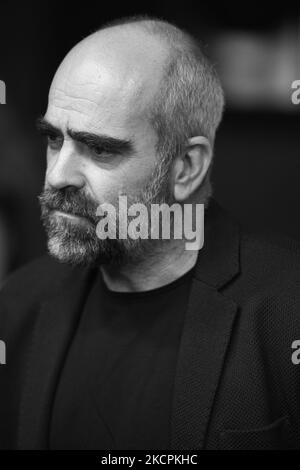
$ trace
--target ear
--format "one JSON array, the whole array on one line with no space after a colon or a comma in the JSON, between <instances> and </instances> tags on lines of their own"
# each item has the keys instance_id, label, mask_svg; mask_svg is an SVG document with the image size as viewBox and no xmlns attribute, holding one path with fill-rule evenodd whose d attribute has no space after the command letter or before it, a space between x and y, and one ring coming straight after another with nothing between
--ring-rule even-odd
<instances>
[{"instance_id":1,"label":"ear","mask_svg":"<svg viewBox=\"0 0 300 470\"><path fill-rule=\"evenodd\" d=\"M179 202L188 199L201 185L209 168L212 158L212 148L208 139L202 136L197 136L189 139L184 152L176 158L173 168L174 194L175 199Z\"/></svg>"}]
</instances>

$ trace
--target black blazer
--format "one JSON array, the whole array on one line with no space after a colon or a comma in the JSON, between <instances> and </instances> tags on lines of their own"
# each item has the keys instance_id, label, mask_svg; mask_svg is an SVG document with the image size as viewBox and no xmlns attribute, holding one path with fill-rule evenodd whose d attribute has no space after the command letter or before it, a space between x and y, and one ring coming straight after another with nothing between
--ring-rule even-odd
<instances>
[{"instance_id":1,"label":"black blazer","mask_svg":"<svg viewBox=\"0 0 300 470\"><path fill-rule=\"evenodd\" d=\"M205 242L197 261L179 353L174 389L171 424L171 448L179 450L198 449L261 449L300 448L300 366L292 362L292 343L300 338L300 261L298 245L290 241L270 242L244 232L213 200L205 216ZM95 269L72 267L59 263L46 255L19 270L8 279L0 294L0 339L7 343L7 365L0 365L0 448L37 449L46 448L51 408L60 371L87 295L95 277Z\"/></svg>"}]
</instances>

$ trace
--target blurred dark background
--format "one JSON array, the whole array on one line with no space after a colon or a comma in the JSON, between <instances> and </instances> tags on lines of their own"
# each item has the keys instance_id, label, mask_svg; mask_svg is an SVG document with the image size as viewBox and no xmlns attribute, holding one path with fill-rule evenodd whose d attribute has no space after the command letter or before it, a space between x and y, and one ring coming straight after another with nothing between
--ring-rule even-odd
<instances>
[{"instance_id":1,"label":"blurred dark background","mask_svg":"<svg viewBox=\"0 0 300 470\"><path fill-rule=\"evenodd\" d=\"M207 53L212 59L220 73L226 93L227 102L225 115L217 136L213 180L216 199L246 225L274 231L300 240L300 220L298 206L300 199L300 166L299 143L300 107L291 103L291 83L300 78L300 9L288 2L266 6L261 2L228 2L222 6L214 2L175 3L167 1L107 3L86 1L77 3L54 1L16 3L2 0L0 6L0 79L6 82L6 105L0 105L0 283L7 273L45 251L45 238L39 219L38 195L42 189L45 167L45 149L35 131L35 119L46 111L48 90L56 69L65 55L73 45L108 20L134 14L154 15L173 22L189 31L201 40Z\"/></svg>"}]
</instances>

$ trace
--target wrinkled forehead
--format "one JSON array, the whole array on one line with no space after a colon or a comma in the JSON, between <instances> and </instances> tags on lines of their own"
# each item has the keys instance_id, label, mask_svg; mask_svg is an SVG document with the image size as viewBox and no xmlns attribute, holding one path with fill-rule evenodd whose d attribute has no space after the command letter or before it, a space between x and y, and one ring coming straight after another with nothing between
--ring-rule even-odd
<instances>
[{"instance_id":1,"label":"wrinkled forehead","mask_svg":"<svg viewBox=\"0 0 300 470\"><path fill-rule=\"evenodd\" d=\"M136 121L144 118L158 88L163 74L166 51L161 47L156 50L152 43L148 45L147 41L142 44L121 34L116 37L94 38L88 38L74 47L66 57L58 69L51 86L49 94L49 105L47 113L56 116L64 116L74 120L80 121L81 125L90 127L109 126L135 125Z\"/></svg>"}]
</instances>

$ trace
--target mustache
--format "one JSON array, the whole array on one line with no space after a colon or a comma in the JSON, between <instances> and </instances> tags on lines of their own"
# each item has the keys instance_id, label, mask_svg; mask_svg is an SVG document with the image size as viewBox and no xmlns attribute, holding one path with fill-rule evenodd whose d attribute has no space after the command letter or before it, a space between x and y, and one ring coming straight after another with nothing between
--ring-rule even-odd
<instances>
[{"instance_id":1,"label":"mustache","mask_svg":"<svg viewBox=\"0 0 300 470\"><path fill-rule=\"evenodd\" d=\"M38 197L38 199L44 214L56 210L77 216L85 217L92 223L96 225L100 218L96 216L96 212L98 205L91 197L83 193L82 191L72 187L67 187L60 189L45 188L42 193Z\"/></svg>"}]
</instances>

